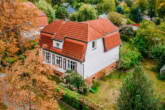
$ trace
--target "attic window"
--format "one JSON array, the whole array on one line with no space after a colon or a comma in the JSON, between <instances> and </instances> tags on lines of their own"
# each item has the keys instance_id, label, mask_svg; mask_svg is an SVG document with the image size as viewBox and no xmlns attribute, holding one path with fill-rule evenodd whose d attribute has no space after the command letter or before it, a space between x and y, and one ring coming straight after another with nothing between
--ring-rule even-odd
<instances>
[{"instance_id":1,"label":"attic window","mask_svg":"<svg viewBox=\"0 0 165 110\"><path fill-rule=\"evenodd\" d=\"M58 43L56 43L57 48L59 48L60 44Z\"/></svg>"},{"instance_id":2,"label":"attic window","mask_svg":"<svg viewBox=\"0 0 165 110\"><path fill-rule=\"evenodd\" d=\"M92 50L96 49L96 41L93 41L92 44Z\"/></svg>"}]
</instances>

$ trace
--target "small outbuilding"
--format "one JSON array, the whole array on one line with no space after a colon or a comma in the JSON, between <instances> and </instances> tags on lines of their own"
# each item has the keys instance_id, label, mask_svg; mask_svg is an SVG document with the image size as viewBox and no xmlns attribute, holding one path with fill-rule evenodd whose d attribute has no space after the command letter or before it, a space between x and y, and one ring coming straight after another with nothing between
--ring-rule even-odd
<instances>
[{"instance_id":1,"label":"small outbuilding","mask_svg":"<svg viewBox=\"0 0 165 110\"><path fill-rule=\"evenodd\" d=\"M165 64L160 70L160 77L165 77Z\"/></svg>"}]
</instances>

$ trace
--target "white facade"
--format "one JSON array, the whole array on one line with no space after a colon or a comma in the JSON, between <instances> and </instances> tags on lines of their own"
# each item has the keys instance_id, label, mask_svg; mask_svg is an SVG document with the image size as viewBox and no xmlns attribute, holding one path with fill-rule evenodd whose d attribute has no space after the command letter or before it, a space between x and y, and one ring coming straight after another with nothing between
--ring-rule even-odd
<instances>
[{"instance_id":1,"label":"white facade","mask_svg":"<svg viewBox=\"0 0 165 110\"><path fill-rule=\"evenodd\" d=\"M90 42L88 43L85 57L85 62L83 63L84 65L84 77L85 79L89 77L103 69L113 63L119 60L119 47L121 46L118 46L106 52L104 52L104 45L102 37L101 39L96 40L97 44L96 42L96 49L93 49L92 46L92 42Z\"/></svg>"}]
</instances>

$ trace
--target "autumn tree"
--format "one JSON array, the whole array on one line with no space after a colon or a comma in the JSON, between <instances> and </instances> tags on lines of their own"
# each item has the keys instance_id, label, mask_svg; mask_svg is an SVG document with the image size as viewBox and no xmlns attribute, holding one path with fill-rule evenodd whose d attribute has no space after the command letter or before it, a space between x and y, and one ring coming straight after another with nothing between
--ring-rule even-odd
<instances>
[{"instance_id":1,"label":"autumn tree","mask_svg":"<svg viewBox=\"0 0 165 110\"><path fill-rule=\"evenodd\" d=\"M24 45L25 41L23 36L23 32L27 31L27 32L35 28L36 28L37 24L36 18L37 14L35 9L29 9L24 6L25 5L21 3L17 0L15 1L9 0L1 0L0 5L0 10L1 14L0 19L0 56L0 61L4 60L5 58L12 57L16 56L18 54L23 53L25 49Z\"/></svg>"},{"instance_id":2,"label":"autumn tree","mask_svg":"<svg viewBox=\"0 0 165 110\"><path fill-rule=\"evenodd\" d=\"M0 85L4 85L0 87L0 94L4 94L4 101L6 96L7 97L8 105L9 108L15 109L19 107L23 108L25 110L32 110L36 109L47 110L56 110L58 109L58 105L56 100L61 97L62 93L58 88L55 82L48 79L54 74L54 73L52 69L49 65L43 64L43 61L39 54L38 48L34 48L36 49L26 51L24 55L26 56L26 58L18 61L6 72L7 76L2 79L1 78Z\"/></svg>"}]
</instances>

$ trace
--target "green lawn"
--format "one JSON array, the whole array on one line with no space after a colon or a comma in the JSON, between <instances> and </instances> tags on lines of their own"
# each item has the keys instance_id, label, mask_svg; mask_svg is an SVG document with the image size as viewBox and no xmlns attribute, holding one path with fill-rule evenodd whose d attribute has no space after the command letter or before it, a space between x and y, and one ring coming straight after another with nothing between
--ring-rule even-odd
<instances>
[{"instance_id":1,"label":"green lawn","mask_svg":"<svg viewBox=\"0 0 165 110\"><path fill-rule=\"evenodd\" d=\"M116 101L118 97L120 92L120 88L125 78L128 74L128 72L122 73L119 79L119 73L121 72L117 71L117 70L110 74L111 75L106 76L99 81L100 86L97 93L89 93L88 96L90 98L94 100L94 101L108 109L113 110L115 109ZM164 100L165 100L165 81L161 81L157 79L157 73L152 71L152 69L156 64L157 63L151 60L146 59L142 64L143 64L145 73L146 73L153 82L153 87L154 85L156 95L160 97L161 101Z\"/></svg>"}]
</instances>

